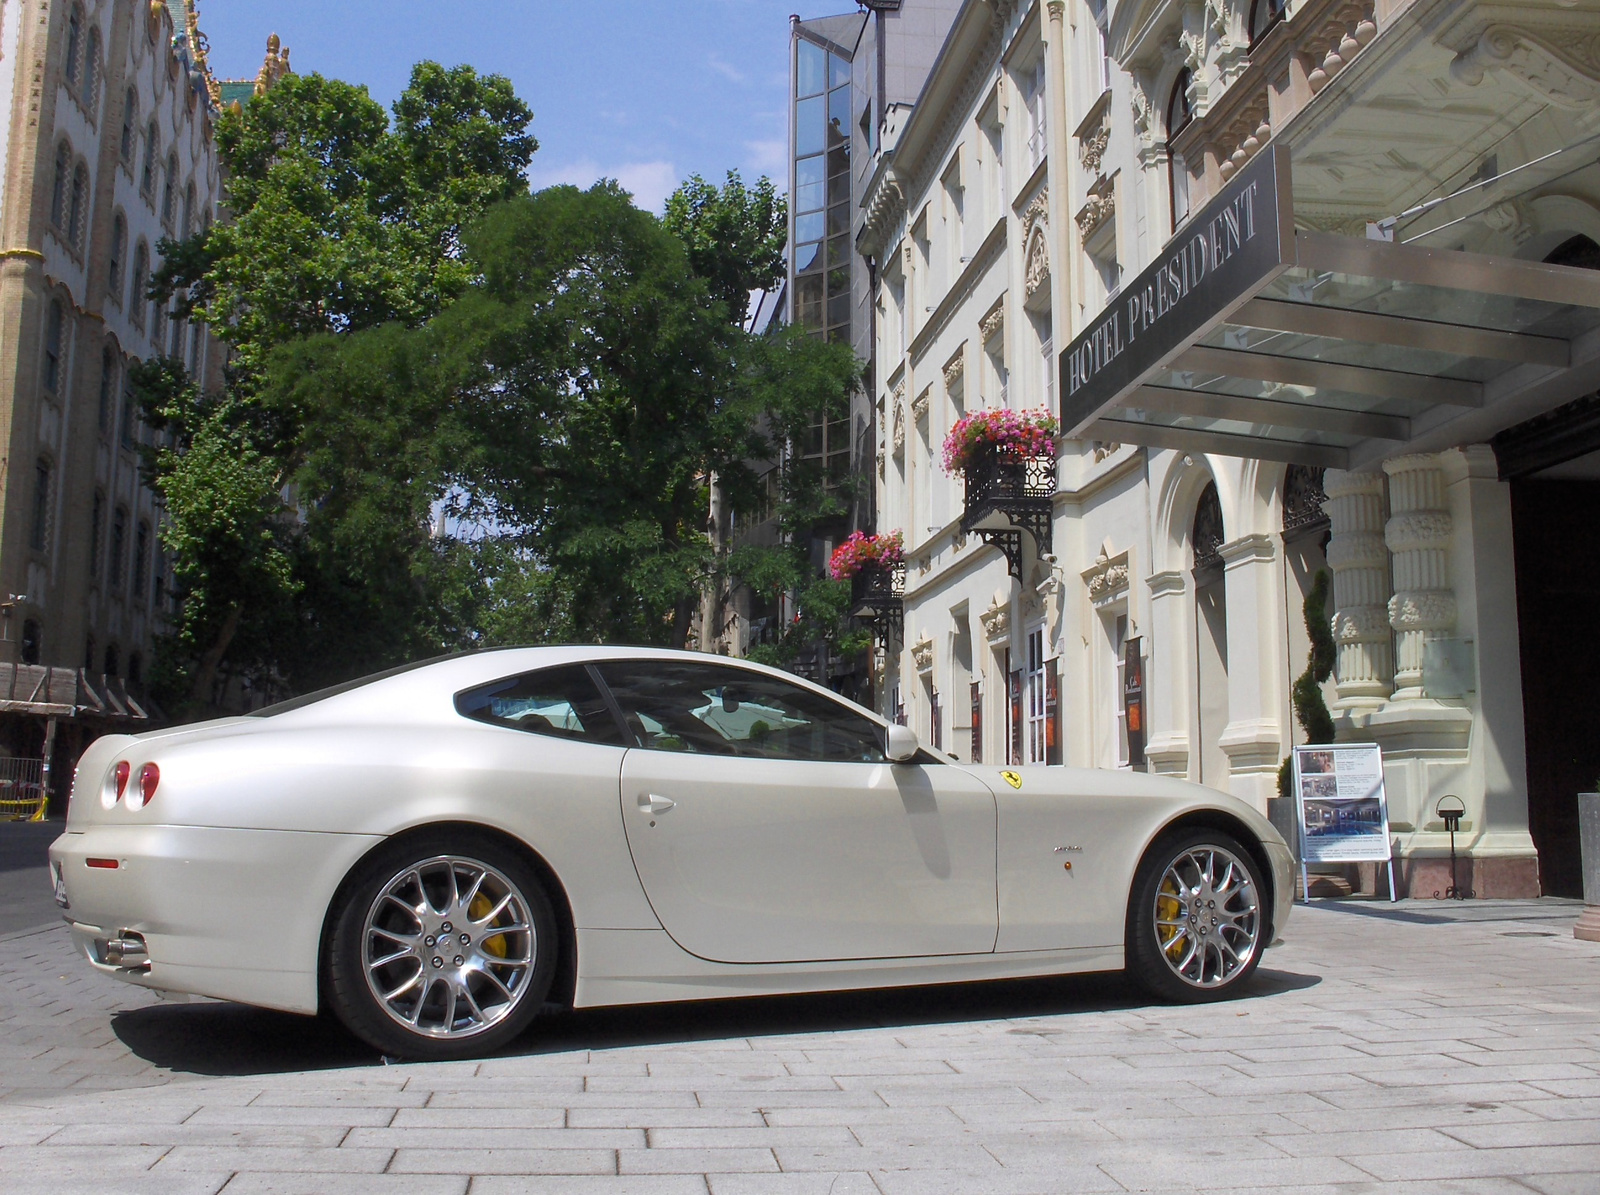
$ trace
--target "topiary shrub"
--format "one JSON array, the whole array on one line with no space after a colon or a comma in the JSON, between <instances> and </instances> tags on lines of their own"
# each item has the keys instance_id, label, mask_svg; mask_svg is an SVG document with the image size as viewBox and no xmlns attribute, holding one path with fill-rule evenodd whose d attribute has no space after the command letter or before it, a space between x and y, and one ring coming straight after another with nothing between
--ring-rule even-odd
<instances>
[{"instance_id":1,"label":"topiary shrub","mask_svg":"<svg viewBox=\"0 0 1600 1195\"><path fill-rule=\"evenodd\" d=\"M1321 686L1332 674L1335 661L1336 647L1327 610L1331 575L1325 570L1319 570L1303 603L1303 612L1310 645L1306 669L1294 682L1291 695L1296 717L1305 733L1307 744L1314 745L1333 743L1335 734L1333 719L1324 699ZM1278 792L1281 797L1292 797L1293 764L1292 753L1283 760L1278 773Z\"/></svg>"}]
</instances>

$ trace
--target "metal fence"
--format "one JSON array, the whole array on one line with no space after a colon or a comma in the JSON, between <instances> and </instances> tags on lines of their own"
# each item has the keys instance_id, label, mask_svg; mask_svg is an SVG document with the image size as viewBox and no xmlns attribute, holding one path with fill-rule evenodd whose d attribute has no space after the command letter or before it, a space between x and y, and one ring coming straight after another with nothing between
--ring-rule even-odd
<instances>
[{"instance_id":1,"label":"metal fence","mask_svg":"<svg viewBox=\"0 0 1600 1195\"><path fill-rule=\"evenodd\" d=\"M45 812L46 798L42 781L43 773L43 759L0 758L0 819L19 820L42 820Z\"/></svg>"}]
</instances>

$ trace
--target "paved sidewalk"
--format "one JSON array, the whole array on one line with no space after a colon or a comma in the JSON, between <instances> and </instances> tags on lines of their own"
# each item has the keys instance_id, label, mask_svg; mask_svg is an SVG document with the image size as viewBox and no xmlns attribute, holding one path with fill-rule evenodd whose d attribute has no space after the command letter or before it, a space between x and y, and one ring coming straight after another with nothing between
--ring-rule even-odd
<instances>
[{"instance_id":1,"label":"paved sidewalk","mask_svg":"<svg viewBox=\"0 0 1600 1195\"><path fill-rule=\"evenodd\" d=\"M1151 1005L1112 976L569 1014L542 1021L516 1051L482 1064L384 1066L332 1026L210 1002L174 1004L92 974L71 956L61 928L0 941L0 1184L5 1192L307 1193L765 1195L1249 1191L1590 1195L1600 1189L1600 949L1569 936L1576 908L1552 902L1345 904L1296 909L1287 944L1271 951L1250 999L1189 1009Z\"/></svg>"}]
</instances>

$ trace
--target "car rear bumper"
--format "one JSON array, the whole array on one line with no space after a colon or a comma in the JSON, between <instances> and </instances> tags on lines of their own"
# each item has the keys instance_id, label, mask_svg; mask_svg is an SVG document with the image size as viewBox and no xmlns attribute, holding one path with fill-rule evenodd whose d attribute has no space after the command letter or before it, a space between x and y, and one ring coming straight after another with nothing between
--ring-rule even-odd
<instances>
[{"instance_id":1,"label":"car rear bumper","mask_svg":"<svg viewBox=\"0 0 1600 1195\"><path fill-rule=\"evenodd\" d=\"M61 835L50 848L51 877L78 950L96 970L152 989L209 996L306 1014L318 1010L317 969L323 921L337 885L355 862L382 839L374 836L153 825L103 825Z\"/></svg>"}]
</instances>

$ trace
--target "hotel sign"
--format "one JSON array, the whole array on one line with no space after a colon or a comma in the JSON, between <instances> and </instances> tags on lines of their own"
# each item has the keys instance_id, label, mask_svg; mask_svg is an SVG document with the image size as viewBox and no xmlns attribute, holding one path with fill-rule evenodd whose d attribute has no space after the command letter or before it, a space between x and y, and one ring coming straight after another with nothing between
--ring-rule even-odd
<instances>
[{"instance_id":1,"label":"hotel sign","mask_svg":"<svg viewBox=\"0 0 1600 1195\"><path fill-rule=\"evenodd\" d=\"M1070 436L1079 434L1116 401L1225 318L1294 260L1294 240L1288 151L1273 142L1263 149L1204 210L1193 217L1174 237L1158 259L1114 296L1094 321L1059 357L1063 430Z\"/></svg>"}]
</instances>

